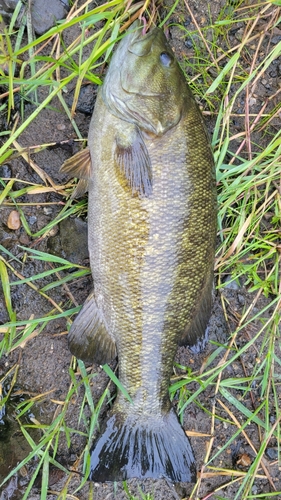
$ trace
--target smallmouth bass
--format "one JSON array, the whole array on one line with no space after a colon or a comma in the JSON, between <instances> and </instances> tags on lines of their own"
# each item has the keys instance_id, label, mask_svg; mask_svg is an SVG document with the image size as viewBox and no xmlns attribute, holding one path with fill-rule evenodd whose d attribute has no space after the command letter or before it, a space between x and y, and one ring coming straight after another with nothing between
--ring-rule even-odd
<instances>
[{"instance_id":1,"label":"smallmouth bass","mask_svg":"<svg viewBox=\"0 0 281 500\"><path fill-rule=\"evenodd\" d=\"M89 130L88 148L66 162L61 170L80 178L74 197L89 190L88 225L88 241L94 288L72 325L69 334L70 351L80 359L101 364L111 361L117 354L119 362L119 379L131 398L133 405L119 390L107 423L92 447L90 479L94 481L117 481L133 478L165 478L174 482L190 482L196 480L195 460L190 443L172 408L168 391L176 349L179 344L192 346L204 337L211 309L216 228L216 192L213 157L201 114L163 32L155 27L143 35L139 21L135 22L120 43L112 58L103 85L99 91Z\"/></svg>"}]
</instances>

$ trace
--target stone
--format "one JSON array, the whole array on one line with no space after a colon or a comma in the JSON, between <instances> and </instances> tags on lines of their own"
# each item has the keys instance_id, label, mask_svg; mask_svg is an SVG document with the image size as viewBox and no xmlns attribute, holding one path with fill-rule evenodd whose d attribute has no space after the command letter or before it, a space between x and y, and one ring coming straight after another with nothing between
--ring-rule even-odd
<instances>
[{"instance_id":1,"label":"stone","mask_svg":"<svg viewBox=\"0 0 281 500\"><path fill-rule=\"evenodd\" d=\"M51 0L47 2L44 0L33 0L31 4L31 14L33 27L35 31L38 35L41 35L47 31L56 24L57 21L62 19L66 17L68 5L68 0Z\"/></svg>"},{"instance_id":2,"label":"stone","mask_svg":"<svg viewBox=\"0 0 281 500\"><path fill-rule=\"evenodd\" d=\"M47 31L56 24L56 22L66 17L69 5L69 0L31 0L31 13L32 23L34 30L36 34L41 35ZM0 0L0 13L4 18L9 19L12 15L16 7L18 0ZM22 8L19 17L21 18L25 8Z\"/></svg>"},{"instance_id":3,"label":"stone","mask_svg":"<svg viewBox=\"0 0 281 500\"><path fill-rule=\"evenodd\" d=\"M49 238L47 245L50 252L56 255L63 257L71 262L80 264L89 258L87 234L87 223L79 218L69 218L60 222L59 227L59 235Z\"/></svg>"},{"instance_id":4,"label":"stone","mask_svg":"<svg viewBox=\"0 0 281 500\"><path fill-rule=\"evenodd\" d=\"M76 108L76 110L82 113L86 114L91 115L93 111L97 93L98 85L85 85L81 87ZM71 107L73 103L74 94L74 90L72 90L67 94L65 95L65 99L69 107Z\"/></svg>"},{"instance_id":5,"label":"stone","mask_svg":"<svg viewBox=\"0 0 281 500\"><path fill-rule=\"evenodd\" d=\"M12 210L8 216L7 225L9 229L16 230L20 228L21 224L19 212L15 210Z\"/></svg>"}]
</instances>

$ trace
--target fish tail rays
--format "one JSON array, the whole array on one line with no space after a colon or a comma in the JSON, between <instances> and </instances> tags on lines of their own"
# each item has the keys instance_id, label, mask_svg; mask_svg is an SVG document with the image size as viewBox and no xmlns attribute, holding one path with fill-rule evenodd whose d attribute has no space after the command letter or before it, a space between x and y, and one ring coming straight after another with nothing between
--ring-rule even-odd
<instances>
[{"instance_id":1,"label":"fish tail rays","mask_svg":"<svg viewBox=\"0 0 281 500\"><path fill-rule=\"evenodd\" d=\"M114 413L107 422L104 431L94 444L91 450L91 469L89 479L95 482L121 481L133 478L157 478L161 477L173 482L196 482L196 471L194 455L190 443L181 426L174 411L170 411L161 417L132 415L125 416L120 413Z\"/></svg>"}]
</instances>

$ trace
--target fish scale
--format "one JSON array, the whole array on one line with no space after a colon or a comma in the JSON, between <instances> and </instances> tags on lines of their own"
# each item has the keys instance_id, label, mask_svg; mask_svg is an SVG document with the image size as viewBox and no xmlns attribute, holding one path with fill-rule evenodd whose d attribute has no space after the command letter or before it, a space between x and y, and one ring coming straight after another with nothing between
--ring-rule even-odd
<instances>
[{"instance_id":1,"label":"fish scale","mask_svg":"<svg viewBox=\"0 0 281 500\"><path fill-rule=\"evenodd\" d=\"M111 411L92 447L90 480L99 481L125 480L131 477L164 477L172 481L194 481L196 477L195 461L191 446L172 408L169 396L169 386L176 349L179 344L197 345L204 337L211 309L216 228L216 193L213 158L201 114L162 31L156 28L143 35L138 21L123 39L113 56L103 85L98 94L90 126L88 144L91 158L83 170L83 179L88 168L89 200L88 215L89 250L94 290L74 322L69 333L69 343L72 353L84 360L105 363L118 354L118 378L130 397L132 402L119 390ZM79 176L74 159L62 169Z\"/></svg>"}]
</instances>

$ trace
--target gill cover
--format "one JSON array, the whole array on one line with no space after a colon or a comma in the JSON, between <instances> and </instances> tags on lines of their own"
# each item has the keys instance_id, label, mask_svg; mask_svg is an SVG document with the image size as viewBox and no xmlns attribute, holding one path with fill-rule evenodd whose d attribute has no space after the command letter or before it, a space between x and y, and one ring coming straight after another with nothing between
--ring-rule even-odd
<instances>
[{"instance_id":1,"label":"gill cover","mask_svg":"<svg viewBox=\"0 0 281 500\"><path fill-rule=\"evenodd\" d=\"M140 23L136 21L132 26L130 33L122 40L113 56L103 87L102 96L104 101L111 113L120 118L135 124L141 129L156 135L161 135L171 128L177 125L181 118L187 101L189 97L189 92L184 77L162 30L156 27L146 34L142 34Z\"/></svg>"}]
</instances>

